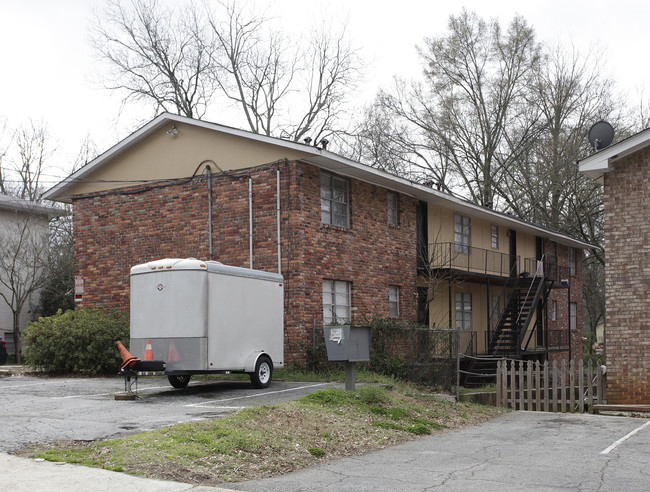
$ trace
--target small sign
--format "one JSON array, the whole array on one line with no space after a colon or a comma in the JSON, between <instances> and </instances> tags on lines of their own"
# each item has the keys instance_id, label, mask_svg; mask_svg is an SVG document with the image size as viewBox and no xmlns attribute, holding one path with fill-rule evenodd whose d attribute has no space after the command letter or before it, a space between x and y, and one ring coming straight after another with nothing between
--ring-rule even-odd
<instances>
[{"instance_id":1,"label":"small sign","mask_svg":"<svg viewBox=\"0 0 650 492\"><path fill-rule=\"evenodd\" d=\"M331 328L330 331L330 341L340 344L341 342L344 338L344 332L343 328Z\"/></svg>"},{"instance_id":2,"label":"small sign","mask_svg":"<svg viewBox=\"0 0 650 492\"><path fill-rule=\"evenodd\" d=\"M84 280L83 276L79 275L80 276L75 276L75 294L83 294L84 292Z\"/></svg>"},{"instance_id":3,"label":"small sign","mask_svg":"<svg viewBox=\"0 0 650 492\"><path fill-rule=\"evenodd\" d=\"M84 281L83 276L79 275L80 276L75 276L75 302L82 302L83 300L84 286Z\"/></svg>"}]
</instances>

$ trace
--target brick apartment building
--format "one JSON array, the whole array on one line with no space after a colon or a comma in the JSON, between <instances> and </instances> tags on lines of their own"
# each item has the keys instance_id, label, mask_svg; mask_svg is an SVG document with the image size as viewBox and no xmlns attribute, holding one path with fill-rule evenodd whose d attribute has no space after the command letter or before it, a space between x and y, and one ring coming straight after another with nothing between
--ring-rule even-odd
<instances>
[{"instance_id":1,"label":"brick apartment building","mask_svg":"<svg viewBox=\"0 0 650 492\"><path fill-rule=\"evenodd\" d=\"M608 404L650 404L650 224L648 220L650 216L650 130L645 130L602 150L580 161L580 170L587 175L604 183L604 222L606 261L605 268L606 310L605 342L607 362Z\"/></svg>"},{"instance_id":2,"label":"brick apartment building","mask_svg":"<svg viewBox=\"0 0 650 492\"><path fill-rule=\"evenodd\" d=\"M517 352L543 357L556 352L561 356L580 353L582 330L582 251L588 244L352 161L316 146L273 138L171 114L162 114L47 192L44 198L74 203L75 274L84 278L82 307L105 306L129 309L129 267L163 257L214 259L225 264L282 273L285 279L285 361L304 360L315 329L334 320L360 322L366 316L390 317L411 322L426 322L432 327L462 329L475 353L486 353L497 328L489 323L505 310L508 297L530 272L543 271L543 282L533 284L539 294L531 321L522 331ZM452 273L456 279L438 293L429 279ZM442 245L454 252L441 261L430 253Z\"/></svg>"}]
</instances>

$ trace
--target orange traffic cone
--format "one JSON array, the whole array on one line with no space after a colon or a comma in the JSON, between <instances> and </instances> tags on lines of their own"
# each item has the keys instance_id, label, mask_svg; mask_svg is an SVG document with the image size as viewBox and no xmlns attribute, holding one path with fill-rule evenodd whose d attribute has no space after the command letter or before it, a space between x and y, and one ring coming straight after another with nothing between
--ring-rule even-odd
<instances>
[{"instance_id":1,"label":"orange traffic cone","mask_svg":"<svg viewBox=\"0 0 650 492\"><path fill-rule=\"evenodd\" d=\"M172 340L169 347L168 353L168 357L167 362L171 362L178 361L179 359L179 354L177 350L173 341L174 340Z\"/></svg>"},{"instance_id":2,"label":"orange traffic cone","mask_svg":"<svg viewBox=\"0 0 650 492\"><path fill-rule=\"evenodd\" d=\"M151 342L150 340L147 340L147 342L145 350L145 356L144 360L153 360L153 354Z\"/></svg>"},{"instance_id":3,"label":"orange traffic cone","mask_svg":"<svg viewBox=\"0 0 650 492\"><path fill-rule=\"evenodd\" d=\"M128 366L129 367L133 366L139 359L131 354L124 346L120 341L116 341L117 345L124 363L121 366L121 370Z\"/></svg>"}]
</instances>

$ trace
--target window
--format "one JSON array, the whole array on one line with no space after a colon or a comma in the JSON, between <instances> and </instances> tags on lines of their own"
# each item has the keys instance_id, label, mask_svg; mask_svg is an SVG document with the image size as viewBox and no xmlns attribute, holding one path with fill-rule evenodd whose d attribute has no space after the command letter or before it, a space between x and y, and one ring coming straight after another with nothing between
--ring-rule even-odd
<instances>
[{"instance_id":1,"label":"window","mask_svg":"<svg viewBox=\"0 0 650 492\"><path fill-rule=\"evenodd\" d=\"M464 254L470 254L471 238L471 223L470 219L471 218L456 214L454 216L454 239L456 252Z\"/></svg>"},{"instance_id":2,"label":"window","mask_svg":"<svg viewBox=\"0 0 650 492\"><path fill-rule=\"evenodd\" d=\"M570 303L570 330L575 330L577 325L577 303Z\"/></svg>"},{"instance_id":3,"label":"window","mask_svg":"<svg viewBox=\"0 0 650 492\"><path fill-rule=\"evenodd\" d=\"M456 328L462 330L472 330L472 295L469 293L456 293Z\"/></svg>"},{"instance_id":4,"label":"window","mask_svg":"<svg viewBox=\"0 0 650 492\"><path fill-rule=\"evenodd\" d=\"M491 246L494 250L499 248L499 231L498 226L492 224L491 229Z\"/></svg>"},{"instance_id":5,"label":"window","mask_svg":"<svg viewBox=\"0 0 650 492\"><path fill-rule=\"evenodd\" d=\"M398 197L397 193L392 192L388 191L387 196L388 223L388 224L397 226L399 223L399 204Z\"/></svg>"},{"instance_id":6,"label":"window","mask_svg":"<svg viewBox=\"0 0 650 492\"><path fill-rule=\"evenodd\" d=\"M555 301L552 301L552 306L551 319L552 321L556 321L557 319L557 301L553 300Z\"/></svg>"},{"instance_id":7,"label":"window","mask_svg":"<svg viewBox=\"0 0 650 492\"><path fill-rule=\"evenodd\" d=\"M572 247L568 248L568 252L569 274L571 275L575 275L576 273L576 250Z\"/></svg>"},{"instance_id":8,"label":"window","mask_svg":"<svg viewBox=\"0 0 650 492\"><path fill-rule=\"evenodd\" d=\"M492 308L491 319L494 321L498 321L500 317L501 312L500 305L500 297L498 296L492 296Z\"/></svg>"},{"instance_id":9,"label":"window","mask_svg":"<svg viewBox=\"0 0 650 492\"><path fill-rule=\"evenodd\" d=\"M344 227L349 227L349 203L348 182L346 179L335 176L328 173L321 172L321 217L322 223Z\"/></svg>"},{"instance_id":10,"label":"window","mask_svg":"<svg viewBox=\"0 0 650 492\"><path fill-rule=\"evenodd\" d=\"M399 317L399 304L400 288L397 286L389 286L389 315L391 318L395 318Z\"/></svg>"},{"instance_id":11,"label":"window","mask_svg":"<svg viewBox=\"0 0 650 492\"><path fill-rule=\"evenodd\" d=\"M339 323L346 323L351 321L351 309L350 286L350 282L331 280L325 280L323 283L323 314L324 324Z\"/></svg>"}]
</instances>

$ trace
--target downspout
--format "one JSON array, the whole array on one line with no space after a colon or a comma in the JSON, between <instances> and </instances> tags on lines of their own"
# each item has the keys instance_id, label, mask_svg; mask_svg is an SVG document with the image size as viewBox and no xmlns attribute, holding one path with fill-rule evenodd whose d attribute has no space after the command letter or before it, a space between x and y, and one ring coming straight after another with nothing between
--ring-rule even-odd
<instances>
[{"instance_id":1,"label":"downspout","mask_svg":"<svg viewBox=\"0 0 650 492\"><path fill-rule=\"evenodd\" d=\"M278 268L278 274L282 275L281 260L281 225L280 221L281 219L280 196L280 171L278 168L276 171L276 202L277 224L277 246Z\"/></svg>"},{"instance_id":2,"label":"downspout","mask_svg":"<svg viewBox=\"0 0 650 492\"><path fill-rule=\"evenodd\" d=\"M252 193L252 178L249 177L249 268L253 270L253 217L252 198L253 194Z\"/></svg>"},{"instance_id":3,"label":"downspout","mask_svg":"<svg viewBox=\"0 0 650 492\"><path fill-rule=\"evenodd\" d=\"M211 169L209 165L206 165L207 176L208 190L208 216L209 254L209 261L213 260L213 239L212 226L213 228L212 219L212 190Z\"/></svg>"}]
</instances>

